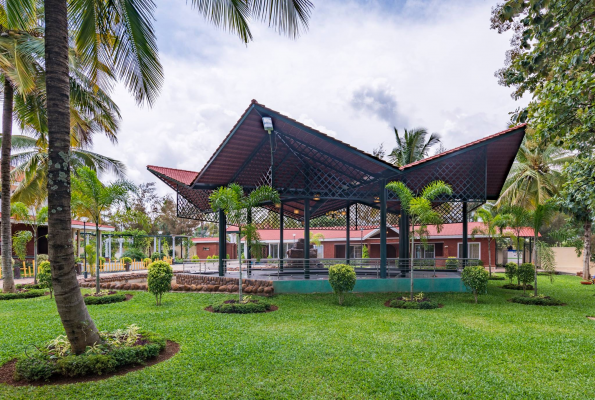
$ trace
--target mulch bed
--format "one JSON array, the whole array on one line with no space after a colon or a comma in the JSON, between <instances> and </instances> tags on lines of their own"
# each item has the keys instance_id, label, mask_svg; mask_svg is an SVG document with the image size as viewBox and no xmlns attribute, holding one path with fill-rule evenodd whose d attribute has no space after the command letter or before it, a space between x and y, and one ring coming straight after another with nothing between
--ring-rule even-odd
<instances>
[{"instance_id":1,"label":"mulch bed","mask_svg":"<svg viewBox=\"0 0 595 400\"><path fill-rule=\"evenodd\" d=\"M18 381L14 381L15 368L17 359L12 359L0 367L0 384L4 383L13 386L34 386L61 385L86 382L91 382L103 380L116 376L122 375L149 367L169 359L179 352L180 348L179 344L175 342L167 340L166 347L156 358L148 360L144 365L132 365L124 367L115 372L103 375L85 376L72 378L68 377L58 376L52 378L47 382L43 381L39 382L28 382L24 380Z\"/></svg>"},{"instance_id":2,"label":"mulch bed","mask_svg":"<svg viewBox=\"0 0 595 400\"><path fill-rule=\"evenodd\" d=\"M547 307L558 306L566 306L567 304L568 303L554 304L534 304L516 303L511 300L513 299L508 299L507 301L511 303L525 305L530 305ZM588 315L587 318L589 318Z\"/></svg>"},{"instance_id":3,"label":"mulch bed","mask_svg":"<svg viewBox=\"0 0 595 400\"><path fill-rule=\"evenodd\" d=\"M239 313L223 313L215 312L212 307L213 306L209 306L204 309L204 310L212 313L227 314L241 314ZM271 305L269 309L265 311L264 312L265 313L273 312L278 310L278 306L274 305ZM251 314L249 313L245 315ZM262 312L260 312L260 313L264 313ZM255 313L251 313L252 314L254 314Z\"/></svg>"},{"instance_id":4,"label":"mulch bed","mask_svg":"<svg viewBox=\"0 0 595 400\"><path fill-rule=\"evenodd\" d=\"M390 302L395 299L391 299L387 300L384 304L384 306L391 308L393 307L390 307ZM444 306L443 304L439 303L438 306L438 308L443 308Z\"/></svg>"}]
</instances>

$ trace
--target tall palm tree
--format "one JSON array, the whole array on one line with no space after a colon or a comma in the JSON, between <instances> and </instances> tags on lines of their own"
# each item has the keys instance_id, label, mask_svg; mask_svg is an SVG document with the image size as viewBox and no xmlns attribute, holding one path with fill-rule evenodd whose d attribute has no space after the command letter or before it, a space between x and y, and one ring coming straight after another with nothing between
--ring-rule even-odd
<instances>
[{"instance_id":1,"label":"tall palm tree","mask_svg":"<svg viewBox=\"0 0 595 400\"><path fill-rule=\"evenodd\" d=\"M535 267L534 278L534 295L537 295L537 266L539 234L542 228L550 222L554 216L557 209L553 201L547 201L543 204L535 203L533 209L528 212L527 217L528 224L533 228L534 234L534 248L532 256L532 261Z\"/></svg>"},{"instance_id":2,"label":"tall palm tree","mask_svg":"<svg viewBox=\"0 0 595 400\"><path fill-rule=\"evenodd\" d=\"M85 55L84 61L96 75L98 82L113 77L119 77L134 95L137 101L152 104L157 96L163 77L162 69L158 59L156 41L152 21L155 3L126 0L116 0L108 2L77 0L45 0L45 56L47 92L49 144L48 204L50 211L49 224L50 228L49 253L53 271L53 282L58 310L74 353L81 354L86 347L100 341L98 331L89 315L77 286L70 232L70 178L68 163L70 122L68 112L69 99L68 80L69 75L68 64L69 20L71 32L75 32L74 41L79 52ZM280 32L295 37L306 27L312 5L309 0L248 0L244 1L202 0L192 0L193 6L214 24L225 28L237 34L245 43L252 39L248 23L250 17L266 21Z\"/></svg>"},{"instance_id":3,"label":"tall palm tree","mask_svg":"<svg viewBox=\"0 0 595 400\"><path fill-rule=\"evenodd\" d=\"M404 129L404 133L403 137L400 136L397 128L394 128L395 137L397 145L388 156L390 162L399 167L415 162L427 157L431 147L439 143L440 143L440 135L433 133L426 139L428 132L426 128L415 128L410 130Z\"/></svg>"},{"instance_id":4,"label":"tall palm tree","mask_svg":"<svg viewBox=\"0 0 595 400\"><path fill-rule=\"evenodd\" d=\"M415 253L415 235L416 231L421 239L427 231L427 225L435 225L438 232L442 231L442 226L443 220L441 214L433 209L431 202L441 195L452 195L452 187L442 181L435 181L428 184L423 190L420 196L415 197L412 191L402 182L391 182L385 187L396 194L400 201L402 209L407 211L410 217L411 225L411 247L410 270L410 299L413 300L414 285L413 270L414 264L413 256ZM415 225L419 225L419 230L415 230Z\"/></svg>"},{"instance_id":5,"label":"tall palm tree","mask_svg":"<svg viewBox=\"0 0 595 400\"><path fill-rule=\"evenodd\" d=\"M488 261L489 275L491 276L492 272L491 253L491 243L499 237L500 228L506 226L508 221L506 215L502 214L496 213L484 206L476 211L474 217L476 221L481 219L482 226L474 228L471 232L472 236L477 235L483 235L487 238L488 252Z\"/></svg>"},{"instance_id":6,"label":"tall palm tree","mask_svg":"<svg viewBox=\"0 0 595 400\"><path fill-rule=\"evenodd\" d=\"M103 184L97 176L97 172L86 166L77 169L75 173L72 177L72 209L76 215L89 217L96 226L96 238L99 239L99 226L102 222L101 217L102 213L106 211L113 205L125 203L128 198L129 192L134 192L136 189L135 185L125 180L120 180L107 185ZM100 289L100 281L99 258L100 254L98 241L96 256L96 292L99 293Z\"/></svg>"},{"instance_id":7,"label":"tall palm tree","mask_svg":"<svg viewBox=\"0 0 595 400\"><path fill-rule=\"evenodd\" d=\"M531 208L532 204L542 204L557 193L563 182L561 171L562 166L573 158L568 152L550 143L542 141L537 141L528 135L520 147L513 165L510 171L498 201L497 205L512 204Z\"/></svg>"}]
</instances>

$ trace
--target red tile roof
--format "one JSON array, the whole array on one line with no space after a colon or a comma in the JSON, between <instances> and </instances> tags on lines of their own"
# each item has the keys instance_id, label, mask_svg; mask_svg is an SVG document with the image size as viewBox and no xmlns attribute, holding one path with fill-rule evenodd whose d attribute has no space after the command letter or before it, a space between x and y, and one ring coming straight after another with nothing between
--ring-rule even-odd
<instances>
[{"instance_id":1,"label":"red tile roof","mask_svg":"<svg viewBox=\"0 0 595 400\"><path fill-rule=\"evenodd\" d=\"M178 169L170 168L148 165L147 169L170 178L180 183L187 185L191 185L198 175L198 172Z\"/></svg>"},{"instance_id":2,"label":"red tile roof","mask_svg":"<svg viewBox=\"0 0 595 400\"><path fill-rule=\"evenodd\" d=\"M506 134L514 131L524 127L528 124L524 123L508 129L485 137L477 140L435 155L406 165L399 168L401 170L415 166L447 155L481 143L486 141Z\"/></svg>"}]
</instances>

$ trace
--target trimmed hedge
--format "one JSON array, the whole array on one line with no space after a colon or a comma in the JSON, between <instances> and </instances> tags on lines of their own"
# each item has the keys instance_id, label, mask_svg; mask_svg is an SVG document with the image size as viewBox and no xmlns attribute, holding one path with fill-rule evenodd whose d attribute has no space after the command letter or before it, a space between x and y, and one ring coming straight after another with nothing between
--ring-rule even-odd
<instances>
[{"instance_id":1,"label":"trimmed hedge","mask_svg":"<svg viewBox=\"0 0 595 400\"><path fill-rule=\"evenodd\" d=\"M119 293L114 294L101 296L90 296L84 297L85 304L90 305L95 305L108 304L113 303L122 302L126 300L125 294Z\"/></svg>"},{"instance_id":2,"label":"trimmed hedge","mask_svg":"<svg viewBox=\"0 0 595 400\"><path fill-rule=\"evenodd\" d=\"M267 311L271 309L271 305L266 302L262 302L258 300L250 300L245 303L241 303L235 300L228 300L223 302L216 304L212 306L213 311L219 313L234 313L241 314L258 313L262 313Z\"/></svg>"},{"instance_id":3,"label":"trimmed hedge","mask_svg":"<svg viewBox=\"0 0 595 400\"><path fill-rule=\"evenodd\" d=\"M412 309L434 309L439 307L439 304L437 302L425 300L426 301L414 301L395 299L397 300L391 300L389 304L391 308Z\"/></svg>"},{"instance_id":4,"label":"trimmed hedge","mask_svg":"<svg viewBox=\"0 0 595 400\"><path fill-rule=\"evenodd\" d=\"M506 278L502 276L493 275L489 277L489 280L505 280Z\"/></svg>"},{"instance_id":5,"label":"trimmed hedge","mask_svg":"<svg viewBox=\"0 0 595 400\"><path fill-rule=\"evenodd\" d=\"M554 306L558 306L563 304L562 302L556 299L546 296L519 296L511 298L511 302L528 305Z\"/></svg>"},{"instance_id":6,"label":"trimmed hedge","mask_svg":"<svg viewBox=\"0 0 595 400\"><path fill-rule=\"evenodd\" d=\"M131 344L122 343L116 344L107 340L102 344L91 347L82 355L72 355L69 351L65 354L57 356L50 349L50 345L41 349L39 353L18 360L16 364L16 379L21 380L34 381L49 380L53 376L76 377L91 375L101 375L116 371L120 367L138 364L144 364L148 359L155 358L166 346L166 340L162 337L152 333L141 331L137 340Z\"/></svg>"},{"instance_id":7,"label":"trimmed hedge","mask_svg":"<svg viewBox=\"0 0 595 400\"><path fill-rule=\"evenodd\" d=\"M42 289L40 290L28 290L23 292L9 293L0 293L0 300L6 300L23 299L39 297L44 296L46 292L46 291Z\"/></svg>"},{"instance_id":8,"label":"trimmed hedge","mask_svg":"<svg viewBox=\"0 0 595 400\"><path fill-rule=\"evenodd\" d=\"M523 285L518 285L513 283L509 283L501 286L501 288L505 289L514 290L523 290ZM531 285L526 285L526 290L533 290L533 286Z\"/></svg>"}]
</instances>

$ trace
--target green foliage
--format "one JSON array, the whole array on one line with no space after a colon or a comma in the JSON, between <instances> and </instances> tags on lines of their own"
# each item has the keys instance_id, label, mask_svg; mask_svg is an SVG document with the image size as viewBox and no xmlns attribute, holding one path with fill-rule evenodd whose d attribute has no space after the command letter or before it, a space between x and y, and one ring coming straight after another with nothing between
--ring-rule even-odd
<instances>
[{"instance_id":1,"label":"green foliage","mask_svg":"<svg viewBox=\"0 0 595 400\"><path fill-rule=\"evenodd\" d=\"M45 290L35 290L31 289L33 290L28 290L27 292L5 293L0 293L0 300L9 300L24 299L31 298L40 297L45 295Z\"/></svg>"},{"instance_id":2,"label":"green foliage","mask_svg":"<svg viewBox=\"0 0 595 400\"><path fill-rule=\"evenodd\" d=\"M37 354L31 357L26 357L18 360L15 366L16 372L15 373L17 380L36 381L48 381L53 374L57 372L57 368L55 364L48 361L47 357L41 354Z\"/></svg>"},{"instance_id":3,"label":"green foliage","mask_svg":"<svg viewBox=\"0 0 595 400\"><path fill-rule=\"evenodd\" d=\"M368 245L364 244L362 247L362 258L366 259L369 258L369 250Z\"/></svg>"},{"instance_id":4,"label":"green foliage","mask_svg":"<svg viewBox=\"0 0 595 400\"><path fill-rule=\"evenodd\" d=\"M123 263L126 264L131 264L133 262L132 258L128 257L123 257L119 260Z\"/></svg>"},{"instance_id":5,"label":"green foliage","mask_svg":"<svg viewBox=\"0 0 595 400\"><path fill-rule=\"evenodd\" d=\"M505 280L506 278L504 276L492 275L490 277L489 275L489 280Z\"/></svg>"},{"instance_id":6,"label":"green foliage","mask_svg":"<svg viewBox=\"0 0 595 400\"><path fill-rule=\"evenodd\" d=\"M165 254L161 252L155 252L151 254L151 257L152 261L161 260L162 260L164 256L165 258Z\"/></svg>"},{"instance_id":7,"label":"green foliage","mask_svg":"<svg viewBox=\"0 0 595 400\"><path fill-rule=\"evenodd\" d=\"M478 294L482 294L486 292L488 283L489 273L485 270L483 266L466 266L463 270L461 274L461 279L466 287L473 291L476 304L478 301Z\"/></svg>"},{"instance_id":8,"label":"green foliage","mask_svg":"<svg viewBox=\"0 0 595 400\"><path fill-rule=\"evenodd\" d=\"M580 158L565 166L563 172L565 179L562 189L558 197L558 203L564 211L570 214L579 221L584 222L590 221L595 208L595 158Z\"/></svg>"},{"instance_id":9,"label":"green foliage","mask_svg":"<svg viewBox=\"0 0 595 400\"><path fill-rule=\"evenodd\" d=\"M531 305L552 306L558 306L563 304L562 302L556 299L547 296L543 296L537 295L539 296L519 296L511 298L510 300L515 303Z\"/></svg>"},{"instance_id":10,"label":"green foliage","mask_svg":"<svg viewBox=\"0 0 595 400\"><path fill-rule=\"evenodd\" d=\"M527 285L525 286L517 284L512 283L509 283L507 284L502 285L503 290L504 289L515 290L532 290L533 288L533 286L531 285Z\"/></svg>"},{"instance_id":11,"label":"green foliage","mask_svg":"<svg viewBox=\"0 0 595 400\"><path fill-rule=\"evenodd\" d=\"M37 279L41 287L46 288L50 291L51 298L53 294L53 287L51 271L51 266L49 261L42 261L38 266Z\"/></svg>"},{"instance_id":12,"label":"green foliage","mask_svg":"<svg viewBox=\"0 0 595 400\"><path fill-rule=\"evenodd\" d=\"M113 356L98 354L94 355L71 355L58 360L56 363L56 369L58 373L64 376L73 377L92 375L103 375L103 374L115 371L117 367L117 362Z\"/></svg>"},{"instance_id":13,"label":"green foliage","mask_svg":"<svg viewBox=\"0 0 595 400\"><path fill-rule=\"evenodd\" d=\"M534 279L535 268L533 263L523 263L518 267L517 274L519 280L523 286L524 287Z\"/></svg>"},{"instance_id":14,"label":"green foliage","mask_svg":"<svg viewBox=\"0 0 595 400\"><path fill-rule=\"evenodd\" d=\"M96 263L96 249L94 245L92 244L87 244L85 247L85 251L86 255L87 263L91 265L95 265Z\"/></svg>"},{"instance_id":15,"label":"green foliage","mask_svg":"<svg viewBox=\"0 0 595 400\"><path fill-rule=\"evenodd\" d=\"M446 268L449 269L458 269L459 265L459 263L458 259L455 258L457 257L448 257L448 258L445 263Z\"/></svg>"},{"instance_id":16,"label":"green foliage","mask_svg":"<svg viewBox=\"0 0 595 400\"><path fill-rule=\"evenodd\" d=\"M343 305L344 293L352 291L356 283L356 274L352 266L343 264L337 264L329 267L328 271L329 273L329 283L333 289L334 293L337 294L339 300L339 304Z\"/></svg>"},{"instance_id":17,"label":"green foliage","mask_svg":"<svg viewBox=\"0 0 595 400\"><path fill-rule=\"evenodd\" d=\"M121 257L124 258L129 258L135 261L140 261L146 258L146 256L143 252L143 251L137 248L129 248L128 250L124 251Z\"/></svg>"},{"instance_id":18,"label":"green foliage","mask_svg":"<svg viewBox=\"0 0 595 400\"><path fill-rule=\"evenodd\" d=\"M437 302L429 301L415 301L399 299L395 299L390 301L390 307L394 308L409 309L434 309L439 307L439 304Z\"/></svg>"},{"instance_id":19,"label":"green foliage","mask_svg":"<svg viewBox=\"0 0 595 400\"><path fill-rule=\"evenodd\" d=\"M85 304L90 305L95 305L108 304L122 302L126 300L125 294L120 293L116 293L116 294L100 296L88 296L84 297Z\"/></svg>"},{"instance_id":20,"label":"green foliage","mask_svg":"<svg viewBox=\"0 0 595 400\"><path fill-rule=\"evenodd\" d=\"M152 259L150 258L144 258L143 261L145 263L149 263L149 265L152 261Z\"/></svg>"},{"instance_id":21,"label":"green foliage","mask_svg":"<svg viewBox=\"0 0 595 400\"><path fill-rule=\"evenodd\" d=\"M505 274L508 279L509 279L511 284L512 284L513 279L517 276L517 272L518 268L517 264L513 262L509 262L504 266L505 270Z\"/></svg>"},{"instance_id":22,"label":"green foliage","mask_svg":"<svg viewBox=\"0 0 595 400\"><path fill-rule=\"evenodd\" d=\"M49 261L49 256L46 254L38 254L37 257L37 264L39 264L44 261Z\"/></svg>"},{"instance_id":23,"label":"green foliage","mask_svg":"<svg viewBox=\"0 0 595 400\"><path fill-rule=\"evenodd\" d=\"M33 234L29 231L19 231L14 234L12 238L13 246L13 251L17 256L19 260L24 261L26 257L27 253L27 243L33 239Z\"/></svg>"},{"instance_id":24,"label":"green foliage","mask_svg":"<svg viewBox=\"0 0 595 400\"><path fill-rule=\"evenodd\" d=\"M162 294L171 290L171 282L173 275L173 271L170 265L163 261L155 261L148 266L147 286L149 292L155 295L157 305L161 305Z\"/></svg>"},{"instance_id":25,"label":"green foliage","mask_svg":"<svg viewBox=\"0 0 595 400\"><path fill-rule=\"evenodd\" d=\"M425 139L429 132L424 128L404 129L404 137L400 136L397 128L394 128L395 137L397 145L388 156L390 162L399 167L409 164L427 157L429 152L432 147L440 142L440 134L432 133L427 140Z\"/></svg>"},{"instance_id":26,"label":"green foliage","mask_svg":"<svg viewBox=\"0 0 595 400\"><path fill-rule=\"evenodd\" d=\"M216 304L212 306L214 312L223 313L235 313L240 314L261 313L270 310L271 305L266 302L259 300L252 300L245 302L223 302Z\"/></svg>"}]
</instances>

